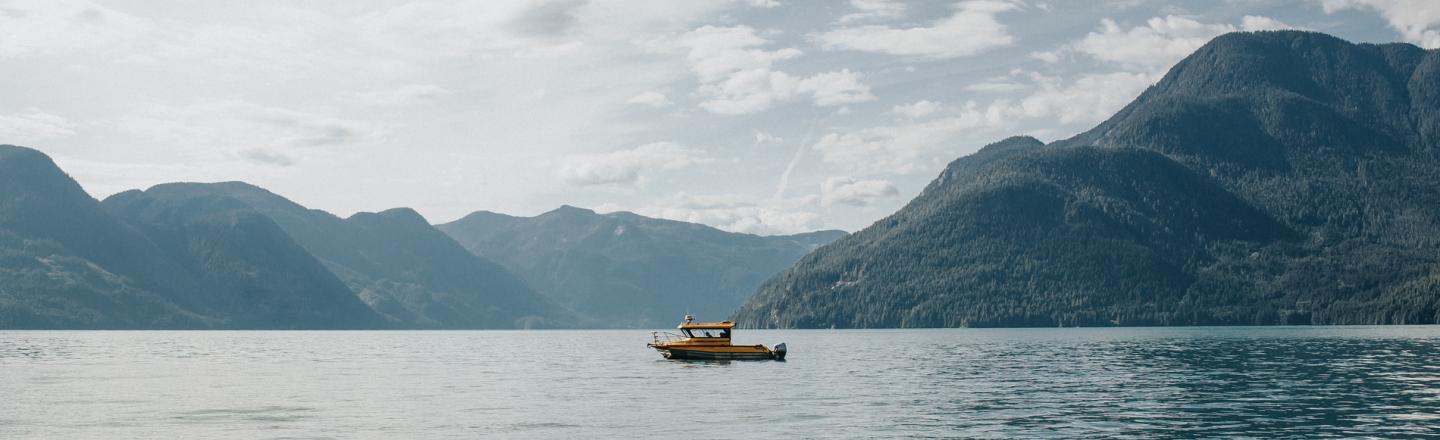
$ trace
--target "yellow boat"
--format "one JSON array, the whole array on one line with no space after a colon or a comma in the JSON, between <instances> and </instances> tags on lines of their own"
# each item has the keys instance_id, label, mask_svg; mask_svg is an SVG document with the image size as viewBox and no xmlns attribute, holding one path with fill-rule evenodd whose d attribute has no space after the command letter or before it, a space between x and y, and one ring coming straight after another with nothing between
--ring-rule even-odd
<instances>
[{"instance_id":1,"label":"yellow boat","mask_svg":"<svg viewBox=\"0 0 1440 440\"><path fill-rule=\"evenodd\" d=\"M646 346L656 349L664 357L670 359L735 360L785 360L786 348L784 343L776 345L773 350L763 345L731 345L732 330L736 323L728 321L713 323L693 323L694 317L686 314L685 321L677 326L681 333L661 332L652 332L652 342Z\"/></svg>"}]
</instances>

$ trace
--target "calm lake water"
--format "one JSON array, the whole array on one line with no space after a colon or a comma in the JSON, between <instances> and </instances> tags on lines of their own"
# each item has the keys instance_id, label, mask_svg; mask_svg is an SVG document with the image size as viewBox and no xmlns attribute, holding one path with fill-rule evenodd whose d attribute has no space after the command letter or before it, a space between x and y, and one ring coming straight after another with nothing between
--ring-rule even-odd
<instances>
[{"instance_id":1,"label":"calm lake water","mask_svg":"<svg viewBox=\"0 0 1440 440\"><path fill-rule=\"evenodd\" d=\"M950 437L1164 438L1169 437L1440 437L1440 327L1283 327L1279 328L1196 328L814 331L737 331L739 343L789 343L789 361L729 362L666 361L646 347L647 331L303 332L0 332L0 438L471 438L784 437L807 438Z\"/></svg>"}]
</instances>

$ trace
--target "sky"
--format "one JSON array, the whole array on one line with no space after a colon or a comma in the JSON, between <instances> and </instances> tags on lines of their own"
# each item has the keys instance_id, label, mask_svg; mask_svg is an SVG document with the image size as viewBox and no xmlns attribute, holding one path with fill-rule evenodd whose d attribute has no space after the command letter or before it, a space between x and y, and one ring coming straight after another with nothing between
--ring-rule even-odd
<instances>
[{"instance_id":1,"label":"sky","mask_svg":"<svg viewBox=\"0 0 1440 440\"><path fill-rule=\"evenodd\" d=\"M0 0L0 141L45 151L96 198L174 181L246 181L337 216L411 206L434 223L449 222L477 209L530 217L564 204L702 223L738 233L781 234L823 229L858 230L904 206L951 161L1008 136L1026 134L1048 142L1072 136L1102 121L1162 77L1170 66L1217 34L1291 28L1326 32L1357 43L1407 42L1428 48L1440 48L1440 2L1427 0L1081 1L692 0L388 1Z\"/></svg>"}]
</instances>

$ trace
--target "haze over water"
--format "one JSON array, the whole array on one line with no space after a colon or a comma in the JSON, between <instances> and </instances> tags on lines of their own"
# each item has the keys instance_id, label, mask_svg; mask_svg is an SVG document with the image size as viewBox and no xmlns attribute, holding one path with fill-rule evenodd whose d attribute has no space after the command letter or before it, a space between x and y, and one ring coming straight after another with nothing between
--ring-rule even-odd
<instances>
[{"instance_id":1,"label":"haze over water","mask_svg":"<svg viewBox=\"0 0 1440 440\"><path fill-rule=\"evenodd\" d=\"M470 438L793 437L802 438L945 437L1353 437L1440 436L1440 329L1429 327L1326 327L795 331L739 331L737 343L789 343L788 362L688 362L664 360L646 346L645 331L310 332L0 332L0 438Z\"/></svg>"}]
</instances>

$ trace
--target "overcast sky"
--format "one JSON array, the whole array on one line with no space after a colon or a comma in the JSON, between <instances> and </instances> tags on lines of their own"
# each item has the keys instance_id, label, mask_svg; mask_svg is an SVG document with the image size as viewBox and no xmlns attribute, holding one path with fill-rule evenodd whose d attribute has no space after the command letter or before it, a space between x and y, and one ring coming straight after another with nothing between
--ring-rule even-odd
<instances>
[{"instance_id":1,"label":"overcast sky","mask_svg":"<svg viewBox=\"0 0 1440 440\"><path fill-rule=\"evenodd\" d=\"M362 0L249 2L175 0L83 1L0 1L0 142L39 148L53 157L95 197L171 181L248 181L307 205L342 215L408 205L438 224L479 209L531 216L564 204L706 223L732 231L772 234L831 228L857 230L896 210L923 188L949 161L1010 135L1029 134L1048 142L1073 135L1101 121L1156 81L1172 64L1213 36L1229 31L1296 28L1325 32L1356 42L1405 42L1440 48L1440 2L1424 0L1126 1L670 1L391 2Z\"/></svg>"}]
</instances>

